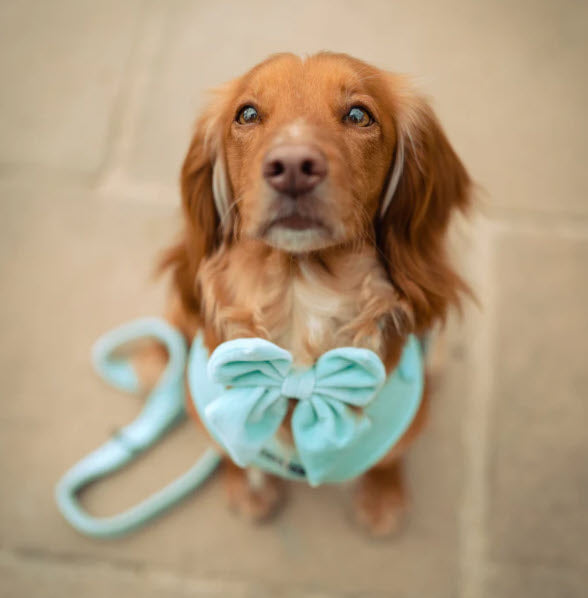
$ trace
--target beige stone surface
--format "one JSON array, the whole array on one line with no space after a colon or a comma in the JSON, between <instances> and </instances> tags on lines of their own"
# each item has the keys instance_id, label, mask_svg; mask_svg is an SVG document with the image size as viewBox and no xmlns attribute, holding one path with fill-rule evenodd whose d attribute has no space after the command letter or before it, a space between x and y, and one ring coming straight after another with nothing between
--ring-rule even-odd
<instances>
[{"instance_id":1,"label":"beige stone surface","mask_svg":"<svg viewBox=\"0 0 588 598\"><path fill-rule=\"evenodd\" d=\"M494 560L507 564L512 560L533 561L553 565L564 562L584 568L586 588L588 584L588 510L586 506L588 487L586 408L588 337L588 287L587 282L588 238L553 239L550 234L534 234L520 235L505 234L498 237L497 263L501 284L498 290L494 357L497 373L494 388L496 400L491 426L493 443L489 466L491 487L489 521L491 555Z\"/></svg>"},{"instance_id":2,"label":"beige stone surface","mask_svg":"<svg viewBox=\"0 0 588 598\"><path fill-rule=\"evenodd\" d=\"M69 1L43 2L26 0L22 2L3 2L0 8L0 38L3 42L0 57L0 76L3 84L0 93L0 159L4 165L19 170L26 167L51 168L74 174L95 174L106 158L112 128L116 123L119 96L137 29L140 3L136 0L120 3L113 0L98 3L86 1L75 2Z\"/></svg>"},{"instance_id":3,"label":"beige stone surface","mask_svg":"<svg viewBox=\"0 0 588 598\"><path fill-rule=\"evenodd\" d=\"M24 560L17 558L5 558L0 561L0 598L61 598L65 596L82 596L86 598L103 598L107 596L140 596L144 598L159 598L163 596L171 598L268 598L279 595L259 586L215 580L197 580L180 578L161 571L152 570L146 571L104 564L93 566L82 561L73 566L69 563L58 559L50 561L39 559L35 556ZM309 593L307 598L330 598L325 594Z\"/></svg>"},{"instance_id":4,"label":"beige stone surface","mask_svg":"<svg viewBox=\"0 0 588 598\"><path fill-rule=\"evenodd\" d=\"M585 75L587 8L579 2L412 2L299 0L295 5L259 0L248 2L60 2L4 3L0 9L0 301L0 597L72 596L385 597L475 598L584 596L588 581L586 394L588 214L586 159L588 135L584 109L588 93ZM142 400L111 391L94 376L89 363L89 347L102 332L133 317L161 312L167 285L150 277L158 252L172 240L178 225L177 170L205 89L236 75L273 51L307 53L322 49L345 51L382 66L415 74L422 89L430 94L453 142L479 184L485 216L475 220L456 252L478 291L481 309L467 309L464 325L451 321L445 374L434 400L430 427L411 452L407 465L414 505L401 535L384 543L369 540L352 523L348 488L291 488L285 511L271 524L255 528L227 512L219 477L162 518L137 534L112 542L81 537L62 520L53 502L53 484L68 467L136 415ZM92 512L107 514L128 506L185 470L205 446L205 438L188 423L126 471L88 489L82 499Z\"/></svg>"},{"instance_id":5,"label":"beige stone surface","mask_svg":"<svg viewBox=\"0 0 588 598\"><path fill-rule=\"evenodd\" d=\"M576 598L586 595L586 576L578 568L562 566L552 567L548 565L533 565L519 564L515 566L504 566L493 568L488 576L486 588L486 596L494 598L512 598L524 596L531 596L535 598Z\"/></svg>"}]
</instances>

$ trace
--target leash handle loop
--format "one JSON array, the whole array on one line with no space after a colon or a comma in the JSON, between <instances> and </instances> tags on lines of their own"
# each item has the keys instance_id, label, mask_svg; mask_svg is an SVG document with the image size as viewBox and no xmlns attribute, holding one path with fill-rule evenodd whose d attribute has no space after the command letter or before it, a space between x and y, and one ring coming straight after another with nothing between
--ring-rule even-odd
<instances>
[{"instance_id":1,"label":"leash handle loop","mask_svg":"<svg viewBox=\"0 0 588 598\"><path fill-rule=\"evenodd\" d=\"M123 535L141 526L160 514L202 485L217 467L221 459L219 452L209 448L190 469L178 478L136 505L119 514L108 517L94 517L84 510L77 498L78 492L87 485L123 467L152 445L169 430L185 418L184 393L184 376L187 353L184 339L180 332L160 318L141 318L119 327L101 337L93 346L92 359L95 369L104 380L119 390L135 393L139 391L140 384L135 372L129 361L117 356L117 350L131 342L147 338L156 339L164 345L168 353L169 361L160 379L148 397L141 412L135 420L121 429L108 441L73 466L59 481L55 490L55 496L58 507L65 519L77 530L87 535L99 538L111 538Z\"/></svg>"}]
</instances>

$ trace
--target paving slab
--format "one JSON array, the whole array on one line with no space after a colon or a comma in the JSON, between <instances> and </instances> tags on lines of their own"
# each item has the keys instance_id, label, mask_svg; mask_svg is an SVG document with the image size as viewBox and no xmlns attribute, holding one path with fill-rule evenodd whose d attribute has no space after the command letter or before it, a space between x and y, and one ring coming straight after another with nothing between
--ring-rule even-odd
<instances>
[{"instance_id":1,"label":"paving slab","mask_svg":"<svg viewBox=\"0 0 588 598\"><path fill-rule=\"evenodd\" d=\"M553 566L521 564L514 566L504 566L492 567L488 573L483 595L488 598L519 598L523 597L544 598L583 598L586 594L587 583L585 574L577 569L563 566Z\"/></svg>"},{"instance_id":2,"label":"paving slab","mask_svg":"<svg viewBox=\"0 0 588 598\"><path fill-rule=\"evenodd\" d=\"M97 173L105 158L114 117L140 14L141 4L140 0L95 2L68 0L45 2L27 0L22 2L4 2L0 7L0 76L3 82L0 92L0 165L21 170L25 166L55 169L69 173L86 175Z\"/></svg>"},{"instance_id":3,"label":"paving slab","mask_svg":"<svg viewBox=\"0 0 588 598\"><path fill-rule=\"evenodd\" d=\"M576 570L588 586L588 511L585 506L588 489L586 407L588 332L586 261L588 257L588 238L556 238L547 233L503 234L496 239L496 269L498 276L494 356L495 366L494 389L494 411L491 422L490 486L488 530L490 559L499 564L523 563L549 567L564 566Z\"/></svg>"},{"instance_id":4,"label":"paving slab","mask_svg":"<svg viewBox=\"0 0 588 598\"><path fill-rule=\"evenodd\" d=\"M61 598L65 596L82 596L86 598L103 598L107 596L154 598L163 596L171 598L269 598L283 595L269 593L261 587L250 584L223 582L219 580L197 580L169 575L165 572L118 568L109 565L78 562L74 565L69 561L44 560L33 558L16 558L3 554L0 558L0 598ZM304 593L303 598L329 598L326 594Z\"/></svg>"}]
</instances>

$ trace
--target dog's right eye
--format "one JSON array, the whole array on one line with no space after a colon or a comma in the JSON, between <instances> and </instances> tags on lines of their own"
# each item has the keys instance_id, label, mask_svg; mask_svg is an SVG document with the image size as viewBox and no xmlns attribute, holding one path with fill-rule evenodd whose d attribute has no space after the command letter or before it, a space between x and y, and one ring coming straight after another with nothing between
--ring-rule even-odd
<instances>
[{"instance_id":1,"label":"dog's right eye","mask_svg":"<svg viewBox=\"0 0 588 598\"><path fill-rule=\"evenodd\" d=\"M236 120L239 124L250 124L255 123L259 121L259 115L257 111L252 105L247 105L240 109L237 115Z\"/></svg>"},{"instance_id":2,"label":"dog's right eye","mask_svg":"<svg viewBox=\"0 0 588 598\"><path fill-rule=\"evenodd\" d=\"M373 124L374 120L372 116L367 109L360 106L353 106L345 116L343 120L352 124L356 126L364 128L369 126Z\"/></svg>"}]
</instances>

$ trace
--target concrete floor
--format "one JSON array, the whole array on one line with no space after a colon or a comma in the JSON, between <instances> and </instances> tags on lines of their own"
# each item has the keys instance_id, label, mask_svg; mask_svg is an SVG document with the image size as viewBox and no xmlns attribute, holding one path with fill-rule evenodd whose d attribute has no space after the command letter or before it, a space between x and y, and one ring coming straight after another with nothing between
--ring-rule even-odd
<instances>
[{"instance_id":1,"label":"concrete floor","mask_svg":"<svg viewBox=\"0 0 588 598\"><path fill-rule=\"evenodd\" d=\"M588 381L588 249L587 4L572 1L414 2L299 0L295 5L261 0L242 2L39 1L0 4L0 241L1 311L0 376L3 400L0 418L0 597L124 596L213 597L578 597L588 595L588 438L586 434ZM134 316L161 312L166 284L150 280L150 271L158 251L172 239L179 225L177 173L204 90L240 73L270 53L283 49L303 53L321 49L344 50L381 66L418 75L457 149L480 186L480 214L468 228L458 251L484 306L449 327L447 374L434 402L430 428L408 458L414 505L405 530L390 542L371 542L351 522L347 489L293 487L286 510L271 526L253 527L226 512L218 479L147 529L127 538L108 542L82 538L62 520L53 502L52 487L64 470L134 416L140 404L105 387L91 372L88 349L98 334ZM85 504L96 513L113 513L186 469L206 443L189 425L127 471L87 491Z\"/></svg>"}]
</instances>

